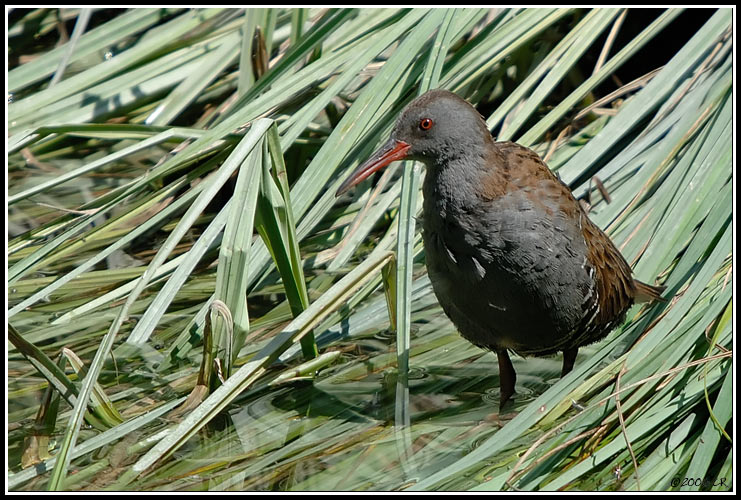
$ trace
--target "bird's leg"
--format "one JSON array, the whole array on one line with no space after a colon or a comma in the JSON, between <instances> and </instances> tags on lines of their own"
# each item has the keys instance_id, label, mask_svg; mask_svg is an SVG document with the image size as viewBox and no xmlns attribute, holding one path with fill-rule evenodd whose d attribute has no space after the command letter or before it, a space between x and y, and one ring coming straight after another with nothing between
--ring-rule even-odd
<instances>
[{"instance_id":1,"label":"bird's leg","mask_svg":"<svg viewBox=\"0 0 741 500\"><path fill-rule=\"evenodd\" d=\"M515 392L515 388L516 374L506 349L498 349L496 352L498 360L500 384L500 410Z\"/></svg>"},{"instance_id":2,"label":"bird's leg","mask_svg":"<svg viewBox=\"0 0 741 500\"><path fill-rule=\"evenodd\" d=\"M578 347L572 347L574 348L567 349L563 351L564 355L562 373L561 377L563 377L570 372L573 368L577 355L578 351Z\"/></svg>"}]
</instances>

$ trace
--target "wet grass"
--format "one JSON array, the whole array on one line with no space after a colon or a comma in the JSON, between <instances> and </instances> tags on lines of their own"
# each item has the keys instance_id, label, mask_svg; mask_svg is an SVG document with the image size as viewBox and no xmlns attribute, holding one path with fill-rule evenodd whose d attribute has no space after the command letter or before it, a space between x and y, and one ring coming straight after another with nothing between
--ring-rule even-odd
<instances>
[{"instance_id":1,"label":"wet grass","mask_svg":"<svg viewBox=\"0 0 741 500\"><path fill-rule=\"evenodd\" d=\"M365 490L729 490L732 476L732 87L730 10L717 10L655 67L639 56L641 47L662 46L682 11L657 12L635 35L619 37L627 14L623 9L327 9L137 9L131 10L15 9L9 13L8 198L8 490L356 491ZM513 404L499 414L496 359L461 339L437 303L427 280L418 223L422 169L398 166L337 200L333 194L346 175L385 138L398 111L417 94L434 86L452 90L479 107L495 135L535 148L590 207L591 218L608 232L643 281L666 284L669 303L631 309L625 322L602 342L581 350L574 371L560 380L560 358L513 359L519 377ZM626 68L644 68L636 82L616 82L616 74ZM598 176L613 200L607 204L589 179ZM706 479L705 485L677 487L673 481L686 477Z\"/></svg>"}]
</instances>

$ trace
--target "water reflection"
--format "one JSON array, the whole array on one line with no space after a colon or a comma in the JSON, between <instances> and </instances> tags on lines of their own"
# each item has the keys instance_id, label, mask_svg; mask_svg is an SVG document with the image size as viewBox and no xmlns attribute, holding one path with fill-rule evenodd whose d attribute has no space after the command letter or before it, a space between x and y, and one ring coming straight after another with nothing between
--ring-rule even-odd
<instances>
[{"instance_id":1,"label":"water reflection","mask_svg":"<svg viewBox=\"0 0 741 500\"><path fill-rule=\"evenodd\" d=\"M411 369L407 379L397 376L395 347L391 341L382 341L370 331L367 338L354 338L339 346L343 353L338 363L323 370L314 382L299 381L275 387L254 388L237 397L221 421L211 425L178 451L176 460L156 471L148 481L154 489L160 484L187 490L264 491L337 490L397 490L433 473L464 456L498 431L514 416L559 378L561 358L512 358L518 374L517 391L512 403L499 413L499 383L495 356L471 345L459 337L448 323L420 323L412 341Z\"/></svg>"}]
</instances>

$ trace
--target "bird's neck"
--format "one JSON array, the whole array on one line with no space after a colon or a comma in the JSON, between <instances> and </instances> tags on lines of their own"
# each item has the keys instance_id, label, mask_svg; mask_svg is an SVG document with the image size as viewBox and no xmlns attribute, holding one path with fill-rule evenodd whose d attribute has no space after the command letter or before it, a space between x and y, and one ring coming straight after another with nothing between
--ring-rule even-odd
<instances>
[{"instance_id":1,"label":"bird's neck","mask_svg":"<svg viewBox=\"0 0 741 500\"><path fill-rule=\"evenodd\" d=\"M483 191L493 182L492 176L504 175L491 165L487 151L479 151L473 150L464 155L449 157L444 165L432 164L428 166L423 188L425 216L436 213L444 218L448 216L469 213L481 204L482 198L487 194Z\"/></svg>"}]
</instances>

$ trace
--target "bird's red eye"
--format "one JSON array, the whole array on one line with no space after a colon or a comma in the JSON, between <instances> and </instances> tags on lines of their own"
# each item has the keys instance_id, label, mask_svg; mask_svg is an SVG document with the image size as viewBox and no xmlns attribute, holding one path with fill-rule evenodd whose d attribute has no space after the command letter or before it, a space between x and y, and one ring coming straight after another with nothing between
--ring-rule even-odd
<instances>
[{"instance_id":1,"label":"bird's red eye","mask_svg":"<svg viewBox=\"0 0 741 500\"><path fill-rule=\"evenodd\" d=\"M431 129L434 123L432 119L428 118L423 118L420 122L419 126L421 129L426 131Z\"/></svg>"}]
</instances>

